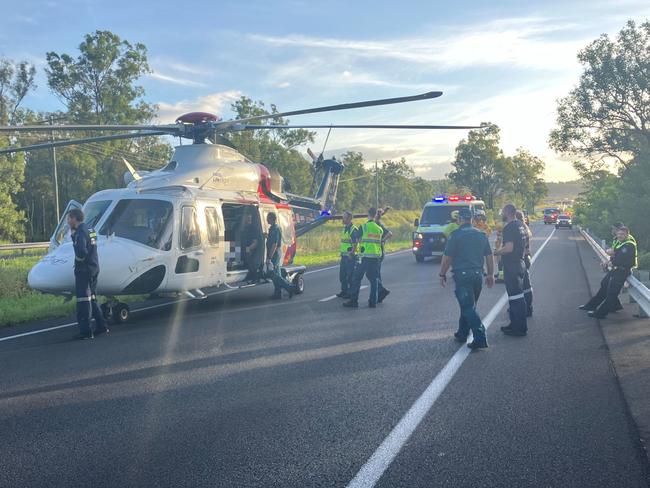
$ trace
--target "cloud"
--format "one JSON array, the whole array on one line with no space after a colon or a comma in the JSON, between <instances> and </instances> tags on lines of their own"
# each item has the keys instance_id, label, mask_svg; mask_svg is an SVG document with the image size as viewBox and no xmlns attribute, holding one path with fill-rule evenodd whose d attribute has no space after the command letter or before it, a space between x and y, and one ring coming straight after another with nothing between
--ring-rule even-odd
<instances>
[{"instance_id":1,"label":"cloud","mask_svg":"<svg viewBox=\"0 0 650 488\"><path fill-rule=\"evenodd\" d=\"M192 100L182 100L175 103L158 102L159 109L158 116L161 123L170 123L175 121L177 117L185 113L197 111L209 112L218 115L222 115L230 110L229 105L241 96L242 92L234 90L219 92L201 96Z\"/></svg>"},{"instance_id":2,"label":"cloud","mask_svg":"<svg viewBox=\"0 0 650 488\"><path fill-rule=\"evenodd\" d=\"M560 71L575 63L575 51L584 45L585 39L549 39L548 34L575 29L575 24L559 24L556 19L533 17L498 20L454 30L438 31L426 36L381 40L360 40L313 37L301 35L275 36L249 35L250 40L272 46L296 48L314 51L332 51L359 59L385 59L417 64L424 64L441 71L456 70L471 66L501 65Z\"/></svg>"},{"instance_id":3,"label":"cloud","mask_svg":"<svg viewBox=\"0 0 650 488\"><path fill-rule=\"evenodd\" d=\"M173 84L177 85L186 86L199 87L203 87L208 86L204 83L200 82L177 77L161 73L157 71L148 74L147 76L152 79Z\"/></svg>"}]
</instances>

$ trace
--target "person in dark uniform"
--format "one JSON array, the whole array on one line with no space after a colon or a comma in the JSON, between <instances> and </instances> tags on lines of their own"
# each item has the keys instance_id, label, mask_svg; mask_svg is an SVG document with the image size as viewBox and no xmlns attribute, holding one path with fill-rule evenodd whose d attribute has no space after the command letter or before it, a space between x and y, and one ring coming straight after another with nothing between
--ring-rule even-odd
<instances>
[{"instance_id":1,"label":"person in dark uniform","mask_svg":"<svg viewBox=\"0 0 650 488\"><path fill-rule=\"evenodd\" d=\"M626 226L621 222L615 222L610 228L612 236L612 245L607 251L610 256L614 255L614 251L619 243L617 236L617 233L619 229ZM614 309L610 311L615 312L623 310L623 307L618 297L617 297L614 305ZM603 269L605 272L609 271L609 262L603 264ZM631 233L628 233L628 239L632 241L636 244L636 241L634 237ZM602 286L604 281L605 282L609 280L608 275L606 274L601 285Z\"/></svg>"},{"instance_id":2,"label":"person in dark uniform","mask_svg":"<svg viewBox=\"0 0 650 488\"><path fill-rule=\"evenodd\" d=\"M281 271L282 247L282 238L280 229L277 224L277 216L273 211L267 214L267 222L269 225L268 235L266 243L266 250L267 256L266 263L269 270L274 287L274 294L270 297L273 299L281 299L281 290L285 289L288 293L291 299L296 292L297 286L289 282L282 276Z\"/></svg>"},{"instance_id":3,"label":"person in dark uniform","mask_svg":"<svg viewBox=\"0 0 650 488\"><path fill-rule=\"evenodd\" d=\"M81 339L91 339L95 336L109 332L104 317L96 299L97 282L99 271L99 265L96 242L96 232L92 229L88 229L84 221L84 215L81 209L73 209L68 212L67 221L70 228L75 257L74 269L76 298L76 312L80 333L74 338ZM95 331L91 327L91 317L95 319Z\"/></svg>"},{"instance_id":4,"label":"person in dark uniform","mask_svg":"<svg viewBox=\"0 0 650 488\"><path fill-rule=\"evenodd\" d=\"M595 318L605 318L608 313L616 311L619 304L618 296L625 282L631 273L631 269L635 267L637 263L637 249L636 242L630 238L629 230L623 226L617 230L617 241L615 244L616 248L611 250L611 255L609 264L610 268L602 282L599 290L595 296L586 304L578 308L589 311L588 315Z\"/></svg>"},{"instance_id":5,"label":"person in dark uniform","mask_svg":"<svg viewBox=\"0 0 650 488\"><path fill-rule=\"evenodd\" d=\"M500 328L506 335L517 336L525 336L527 332L527 306L524 291L524 280L526 269L524 258L527 233L522 222L516 220L516 206L508 204L501 210L502 219L506 224L503 230L503 246L493 253L497 256L501 256L504 270L504 279L509 302L509 308L510 324Z\"/></svg>"},{"instance_id":6,"label":"person in dark uniform","mask_svg":"<svg viewBox=\"0 0 650 488\"><path fill-rule=\"evenodd\" d=\"M358 298L362 279L366 275L370 283L370 294L368 304L370 308L376 308L378 300L379 278L379 265L381 257L381 242L383 231L381 227L375 223L377 212L377 208L371 207L368 211L368 221L361 226L356 234L354 239L357 243L355 247L355 252L358 248L358 254L360 259L355 268L349 291L349 300L343 303L343 307L358 308Z\"/></svg>"},{"instance_id":7,"label":"person in dark uniform","mask_svg":"<svg viewBox=\"0 0 650 488\"><path fill-rule=\"evenodd\" d=\"M340 291L336 296L340 298L349 298L348 292L355 266L356 260L354 252L354 247L353 236L357 230L352 221L352 213L348 211L343 213L343 227L340 240L340 260L339 279L341 287Z\"/></svg>"},{"instance_id":8,"label":"person in dark uniform","mask_svg":"<svg viewBox=\"0 0 650 488\"><path fill-rule=\"evenodd\" d=\"M378 209L375 221L383 231L381 242L381 256L379 264L378 285L378 299L377 303L382 303L385 298L390 294L390 291L384 287L381 275L381 269L385 255L385 243L394 235L380 220L391 207L387 207L383 209Z\"/></svg>"},{"instance_id":9,"label":"person in dark uniform","mask_svg":"<svg viewBox=\"0 0 650 488\"><path fill-rule=\"evenodd\" d=\"M487 268L486 284L490 289L494 284L494 263L492 250L487 237L485 233L471 225L472 214L469 208L463 208L458 211L460 227L452 233L446 245L442 260L440 272L440 284L445 287L447 279L447 272L451 265L456 287L455 293L460 309L460 316L458 330L453 336L460 342L466 342L471 329L473 336L473 341L467 345L471 349L479 349L488 347L484 326L477 312L476 307L482 288L484 269L484 262Z\"/></svg>"},{"instance_id":10,"label":"person in dark uniform","mask_svg":"<svg viewBox=\"0 0 650 488\"><path fill-rule=\"evenodd\" d=\"M261 256L262 246L260 242L260 238L258 226L254 224L252 213L248 212L245 216L245 226L242 235L242 243L244 247L246 265L248 269L246 280L253 283L259 280L261 264Z\"/></svg>"},{"instance_id":11,"label":"person in dark uniform","mask_svg":"<svg viewBox=\"0 0 650 488\"><path fill-rule=\"evenodd\" d=\"M530 277L530 270L532 263L532 257L530 243L532 237L532 233L529 227L525 222L525 217L522 211L517 210L516 215L516 219L521 222L526 232L524 247L524 255L525 271L523 283L523 287L527 310L527 317L532 317L533 313L533 290Z\"/></svg>"}]
</instances>

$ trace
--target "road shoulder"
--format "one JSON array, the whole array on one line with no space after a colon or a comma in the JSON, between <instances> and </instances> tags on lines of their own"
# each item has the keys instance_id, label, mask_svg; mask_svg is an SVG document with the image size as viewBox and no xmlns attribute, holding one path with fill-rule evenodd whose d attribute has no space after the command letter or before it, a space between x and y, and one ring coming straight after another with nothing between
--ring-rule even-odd
<instances>
[{"instance_id":1,"label":"road shoulder","mask_svg":"<svg viewBox=\"0 0 650 488\"><path fill-rule=\"evenodd\" d=\"M650 463L650 390L650 319L638 318L638 305L629 303L629 294L625 293L620 296L625 309L615 314L610 314L607 319L598 321L608 348L613 369L618 380L632 419L638 430L641 445ZM592 296L598 291L603 275L598 258L587 242L581 238L577 242L580 257Z\"/></svg>"}]
</instances>

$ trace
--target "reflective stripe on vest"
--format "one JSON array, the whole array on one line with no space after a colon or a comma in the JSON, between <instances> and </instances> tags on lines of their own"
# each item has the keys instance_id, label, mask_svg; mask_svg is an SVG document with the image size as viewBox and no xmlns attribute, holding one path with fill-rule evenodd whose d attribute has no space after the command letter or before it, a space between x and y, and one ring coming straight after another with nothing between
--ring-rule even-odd
<instances>
[{"instance_id":1,"label":"reflective stripe on vest","mask_svg":"<svg viewBox=\"0 0 650 488\"><path fill-rule=\"evenodd\" d=\"M373 221L369 221L362 225L362 236L360 242L361 246L360 253L361 257L370 258L381 258L382 254L381 247L381 240L383 233L383 229Z\"/></svg>"},{"instance_id":2,"label":"reflective stripe on vest","mask_svg":"<svg viewBox=\"0 0 650 488\"><path fill-rule=\"evenodd\" d=\"M616 250L628 244L632 244L634 251L634 259L635 257L633 269L638 267L638 258L637 245L636 241L633 237L629 236L625 241L621 242L616 241L616 243L614 249Z\"/></svg>"},{"instance_id":3,"label":"reflective stripe on vest","mask_svg":"<svg viewBox=\"0 0 650 488\"><path fill-rule=\"evenodd\" d=\"M341 234L340 247L340 251L341 255L347 255L353 250L352 233L357 229L353 224L348 231L344 228Z\"/></svg>"}]
</instances>

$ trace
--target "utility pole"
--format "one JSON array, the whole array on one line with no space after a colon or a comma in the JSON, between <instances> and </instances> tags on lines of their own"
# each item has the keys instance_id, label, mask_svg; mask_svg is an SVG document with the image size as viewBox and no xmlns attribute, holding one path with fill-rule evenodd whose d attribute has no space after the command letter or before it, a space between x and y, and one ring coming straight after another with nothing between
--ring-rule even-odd
<instances>
[{"instance_id":1,"label":"utility pole","mask_svg":"<svg viewBox=\"0 0 650 488\"><path fill-rule=\"evenodd\" d=\"M54 188L55 200L55 213L56 211L54 227L58 224L60 217L59 195L58 186L58 174L57 167L56 150L56 146L51 148L52 153L53 171ZM54 140L54 135L53 131L50 131L50 138L52 143ZM50 125L53 125L54 119L51 115L50 118Z\"/></svg>"},{"instance_id":2,"label":"utility pole","mask_svg":"<svg viewBox=\"0 0 650 488\"><path fill-rule=\"evenodd\" d=\"M375 208L378 209L379 207L379 179L378 166L378 162L379 161L375 160L375 176L376 196L376 204Z\"/></svg>"}]
</instances>

